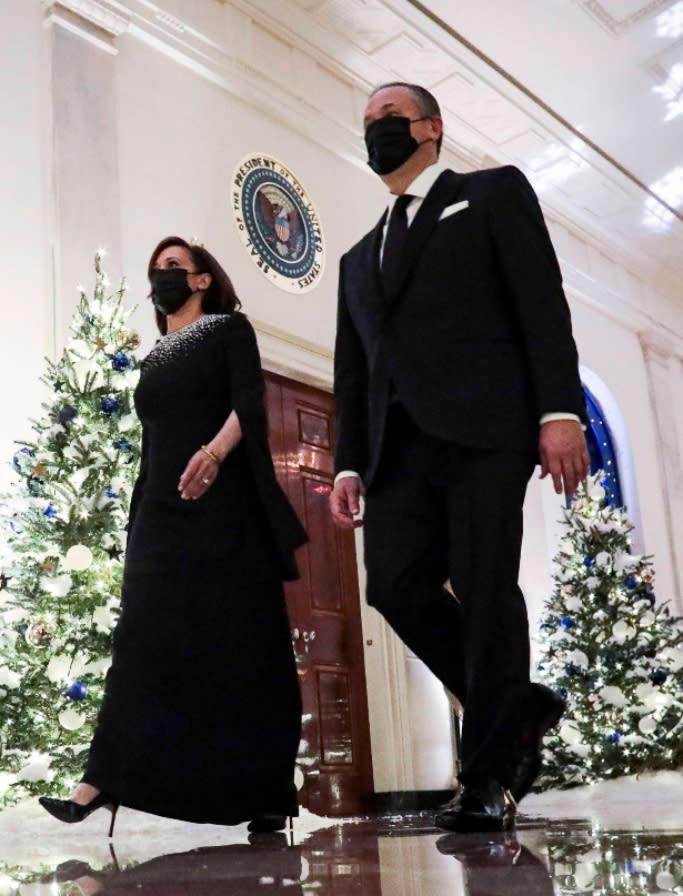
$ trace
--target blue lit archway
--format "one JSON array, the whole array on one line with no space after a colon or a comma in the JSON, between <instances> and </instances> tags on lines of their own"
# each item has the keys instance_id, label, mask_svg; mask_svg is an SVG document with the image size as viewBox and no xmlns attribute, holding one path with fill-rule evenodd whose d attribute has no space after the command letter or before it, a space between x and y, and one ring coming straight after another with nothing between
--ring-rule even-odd
<instances>
[{"instance_id":1,"label":"blue lit archway","mask_svg":"<svg viewBox=\"0 0 683 896\"><path fill-rule=\"evenodd\" d=\"M606 490L607 503L612 506L623 506L623 502L618 465L615 447L611 433L600 405L589 389L584 386L584 392L588 422L588 426L585 434L590 458L591 475L601 469L605 471L606 480L603 484Z\"/></svg>"}]
</instances>

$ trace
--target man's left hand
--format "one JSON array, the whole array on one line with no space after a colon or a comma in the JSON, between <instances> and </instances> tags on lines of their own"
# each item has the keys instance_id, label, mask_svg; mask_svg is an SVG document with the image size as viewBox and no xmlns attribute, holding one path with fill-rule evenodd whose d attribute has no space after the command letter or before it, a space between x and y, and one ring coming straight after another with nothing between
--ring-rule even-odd
<instances>
[{"instance_id":1,"label":"man's left hand","mask_svg":"<svg viewBox=\"0 0 683 896\"><path fill-rule=\"evenodd\" d=\"M572 497L581 481L585 481L590 469L590 462L586 442L581 424L573 420L553 420L542 424L539 442L539 451L541 462L541 480L549 474L552 476L555 492L560 495L563 490L567 498Z\"/></svg>"}]
</instances>

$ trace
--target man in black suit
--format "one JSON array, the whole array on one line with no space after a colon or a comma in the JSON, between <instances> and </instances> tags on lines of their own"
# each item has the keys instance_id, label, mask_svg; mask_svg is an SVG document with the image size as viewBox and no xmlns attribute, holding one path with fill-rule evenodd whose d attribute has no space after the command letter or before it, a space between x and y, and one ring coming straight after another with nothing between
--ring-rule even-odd
<instances>
[{"instance_id":1,"label":"man in black suit","mask_svg":"<svg viewBox=\"0 0 683 896\"><path fill-rule=\"evenodd\" d=\"M522 534L522 509L527 483L540 457L542 477L551 474L557 492L571 495L589 468L581 422L585 414L576 351L558 265L536 196L522 173L513 166L461 175L438 164L443 125L435 97L416 85L394 83L377 88L369 98L364 121L369 164L389 188L389 208L379 222L341 260L335 368L337 412L337 476L330 500L334 522L348 528L363 525L368 603L377 608L407 645L459 699L464 708L462 791L436 816L437 824L452 830L507 829L513 824L517 802L530 788L539 769L541 737L560 718L564 702L545 687L530 684L528 623L523 596L517 584ZM360 495L365 494L364 520L360 519ZM443 587L449 579L456 597Z\"/></svg>"}]
</instances>

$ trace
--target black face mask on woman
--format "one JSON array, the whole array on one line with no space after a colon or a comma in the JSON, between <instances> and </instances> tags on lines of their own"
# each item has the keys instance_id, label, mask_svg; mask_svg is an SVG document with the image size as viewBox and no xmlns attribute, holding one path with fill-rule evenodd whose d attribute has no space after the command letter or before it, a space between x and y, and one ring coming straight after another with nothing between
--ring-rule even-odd
<instances>
[{"instance_id":1,"label":"black face mask on woman","mask_svg":"<svg viewBox=\"0 0 683 896\"><path fill-rule=\"evenodd\" d=\"M152 289L151 296L154 306L165 315L173 314L181 308L193 293L187 282L188 270L181 268L171 268L167 269L154 269L149 276Z\"/></svg>"},{"instance_id":2,"label":"black face mask on woman","mask_svg":"<svg viewBox=\"0 0 683 896\"><path fill-rule=\"evenodd\" d=\"M402 116L389 116L370 122L365 131L365 141L368 152L368 166L379 175L389 174L401 166L411 157L421 144L413 137L410 131L410 125L415 122L424 120L430 116L414 119Z\"/></svg>"}]
</instances>

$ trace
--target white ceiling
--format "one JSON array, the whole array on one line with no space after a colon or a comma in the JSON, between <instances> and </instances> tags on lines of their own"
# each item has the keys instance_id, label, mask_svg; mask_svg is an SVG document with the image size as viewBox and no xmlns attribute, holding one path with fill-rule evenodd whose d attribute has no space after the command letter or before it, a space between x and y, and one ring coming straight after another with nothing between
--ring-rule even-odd
<instances>
[{"instance_id":1,"label":"white ceiling","mask_svg":"<svg viewBox=\"0 0 683 896\"><path fill-rule=\"evenodd\" d=\"M423 5L519 82L647 185L657 184L683 164L683 0L495 0L427 0Z\"/></svg>"}]
</instances>

